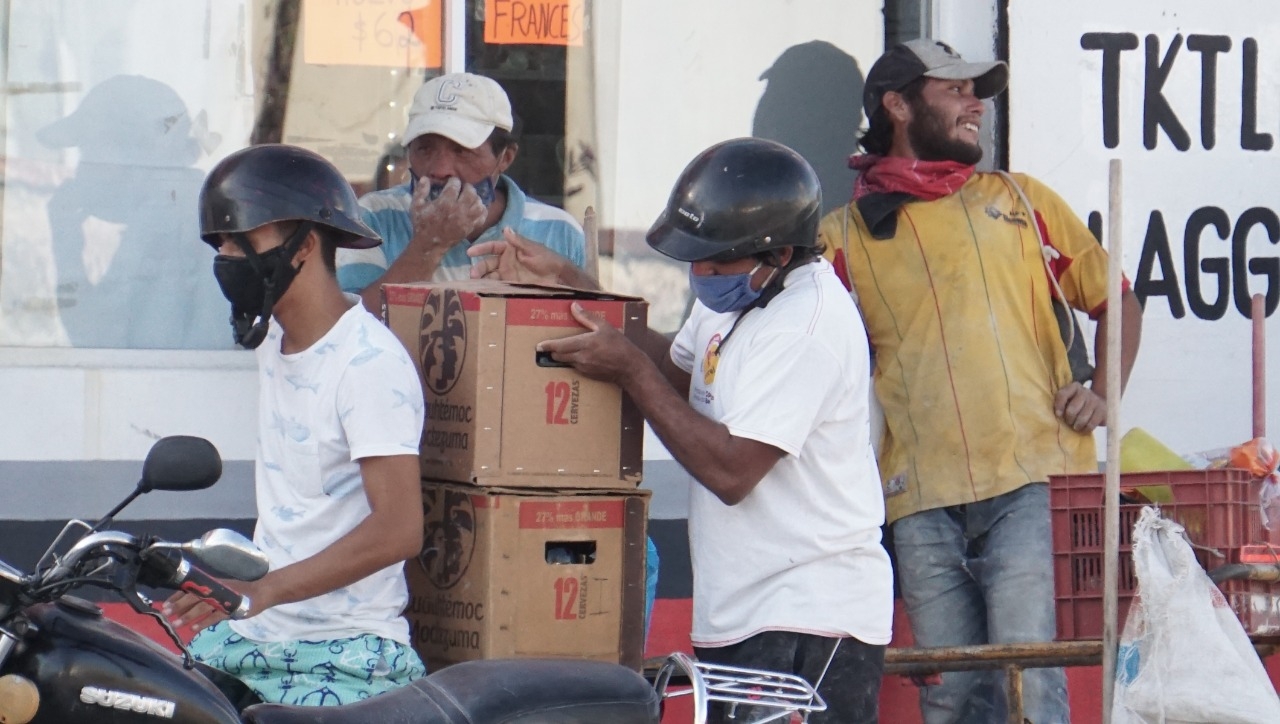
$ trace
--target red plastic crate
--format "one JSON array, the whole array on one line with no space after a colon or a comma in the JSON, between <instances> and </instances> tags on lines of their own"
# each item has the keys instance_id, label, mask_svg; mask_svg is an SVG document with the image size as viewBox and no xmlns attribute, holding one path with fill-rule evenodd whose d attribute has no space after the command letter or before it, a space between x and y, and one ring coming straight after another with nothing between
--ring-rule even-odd
<instances>
[{"instance_id":1,"label":"red plastic crate","mask_svg":"<svg viewBox=\"0 0 1280 724\"><path fill-rule=\"evenodd\" d=\"M1098 639L1102 634L1104 476L1100 474L1050 476L1050 500L1053 532L1058 640ZM1183 525L1202 565L1208 568L1237 561L1241 546L1262 543L1280 544L1280 536L1263 528L1257 499L1260 482L1252 480L1247 470L1227 468L1201 471L1170 471L1121 474L1120 489L1162 485L1171 486L1175 502L1160 506L1163 515ZM1249 633L1280 633L1280 609L1276 603L1280 586L1250 581L1229 581L1220 586ZM1120 563L1118 579L1119 622L1123 622L1136 585L1132 564L1130 534L1143 506L1137 503L1120 505Z\"/></svg>"},{"instance_id":2,"label":"red plastic crate","mask_svg":"<svg viewBox=\"0 0 1280 724\"><path fill-rule=\"evenodd\" d=\"M1280 585L1256 581L1232 581L1223 582L1220 586L1230 606L1240 619L1247 633L1262 636L1280 636Z\"/></svg>"}]
</instances>

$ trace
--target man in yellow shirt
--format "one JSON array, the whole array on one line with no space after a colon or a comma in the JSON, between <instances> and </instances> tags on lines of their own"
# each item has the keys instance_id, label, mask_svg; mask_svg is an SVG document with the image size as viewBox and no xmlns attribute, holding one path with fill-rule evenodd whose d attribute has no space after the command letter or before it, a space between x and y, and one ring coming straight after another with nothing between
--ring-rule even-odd
<instances>
[{"instance_id":1,"label":"man in yellow shirt","mask_svg":"<svg viewBox=\"0 0 1280 724\"><path fill-rule=\"evenodd\" d=\"M1105 423L1106 253L1060 197L1029 176L974 172L982 153L978 138L986 99L1004 90L1009 72L1004 62L968 63L944 43L922 39L892 47L870 68L863 93L869 129L859 141L867 153L850 160L860 172L851 204L826 216L819 237L858 300L875 356L873 379L887 422L878 459L901 586L917 645L940 646L1053 640L1055 634L1052 547L1047 481L1050 474L1096 470L1093 428ZM925 722L997 721L1005 716L1004 688L997 672L955 672L920 692ZM1097 369L1074 378L1052 300L1056 297L1098 321L1095 343ZM1026 716L1038 724L1069 721L1063 670L1035 669L1024 674ZM1142 309L1126 285L1123 298L1122 380L1127 378L1138 349Z\"/></svg>"}]
</instances>

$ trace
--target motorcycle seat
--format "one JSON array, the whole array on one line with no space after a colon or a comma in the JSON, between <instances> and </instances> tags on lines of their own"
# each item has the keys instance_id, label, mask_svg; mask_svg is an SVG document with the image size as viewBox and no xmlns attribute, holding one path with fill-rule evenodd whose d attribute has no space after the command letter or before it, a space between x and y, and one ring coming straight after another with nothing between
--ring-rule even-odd
<instances>
[{"instance_id":1,"label":"motorcycle seat","mask_svg":"<svg viewBox=\"0 0 1280 724\"><path fill-rule=\"evenodd\" d=\"M250 724L363 724L378 722L386 724L594 724L655 724L660 718L660 697L641 675L620 665L603 662L553 659L509 659L466 662L450 666L406 686L362 702L334 707L302 707L273 704L256 704L243 710L243 721Z\"/></svg>"}]
</instances>

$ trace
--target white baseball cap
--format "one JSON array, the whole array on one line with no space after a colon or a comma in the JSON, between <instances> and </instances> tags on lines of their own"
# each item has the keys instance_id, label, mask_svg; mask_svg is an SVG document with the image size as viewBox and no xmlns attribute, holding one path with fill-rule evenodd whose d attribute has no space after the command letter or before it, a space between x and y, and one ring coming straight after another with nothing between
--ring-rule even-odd
<instances>
[{"instance_id":1,"label":"white baseball cap","mask_svg":"<svg viewBox=\"0 0 1280 724\"><path fill-rule=\"evenodd\" d=\"M425 83L415 94L402 142L406 146L420 136L431 133L441 135L469 149L477 148L487 140L496 126L510 132L513 127L513 118L509 99L500 85L490 78L469 73L454 73L436 77Z\"/></svg>"}]
</instances>

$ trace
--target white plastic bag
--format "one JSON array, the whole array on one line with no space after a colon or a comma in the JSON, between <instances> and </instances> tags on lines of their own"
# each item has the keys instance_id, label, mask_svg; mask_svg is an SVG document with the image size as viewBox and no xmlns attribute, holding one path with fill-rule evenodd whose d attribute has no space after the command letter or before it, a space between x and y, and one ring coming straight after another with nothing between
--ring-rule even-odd
<instances>
[{"instance_id":1,"label":"white plastic bag","mask_svg":"<svg viewBox=\"0 0 1280 724\"><path fill-rule=\"evenodd\" d=\"M1145 507L1133 531L1133 558L1139 589L1125 623L1117 659L1115 690L1111 721L1115 724L1143 724L1200 722L1222 724L1280 723L1280 701L1246 633L1224 598L1197 561L1179 523L1162 518L1154 507Z\"/></svg>"}]
</instances>

